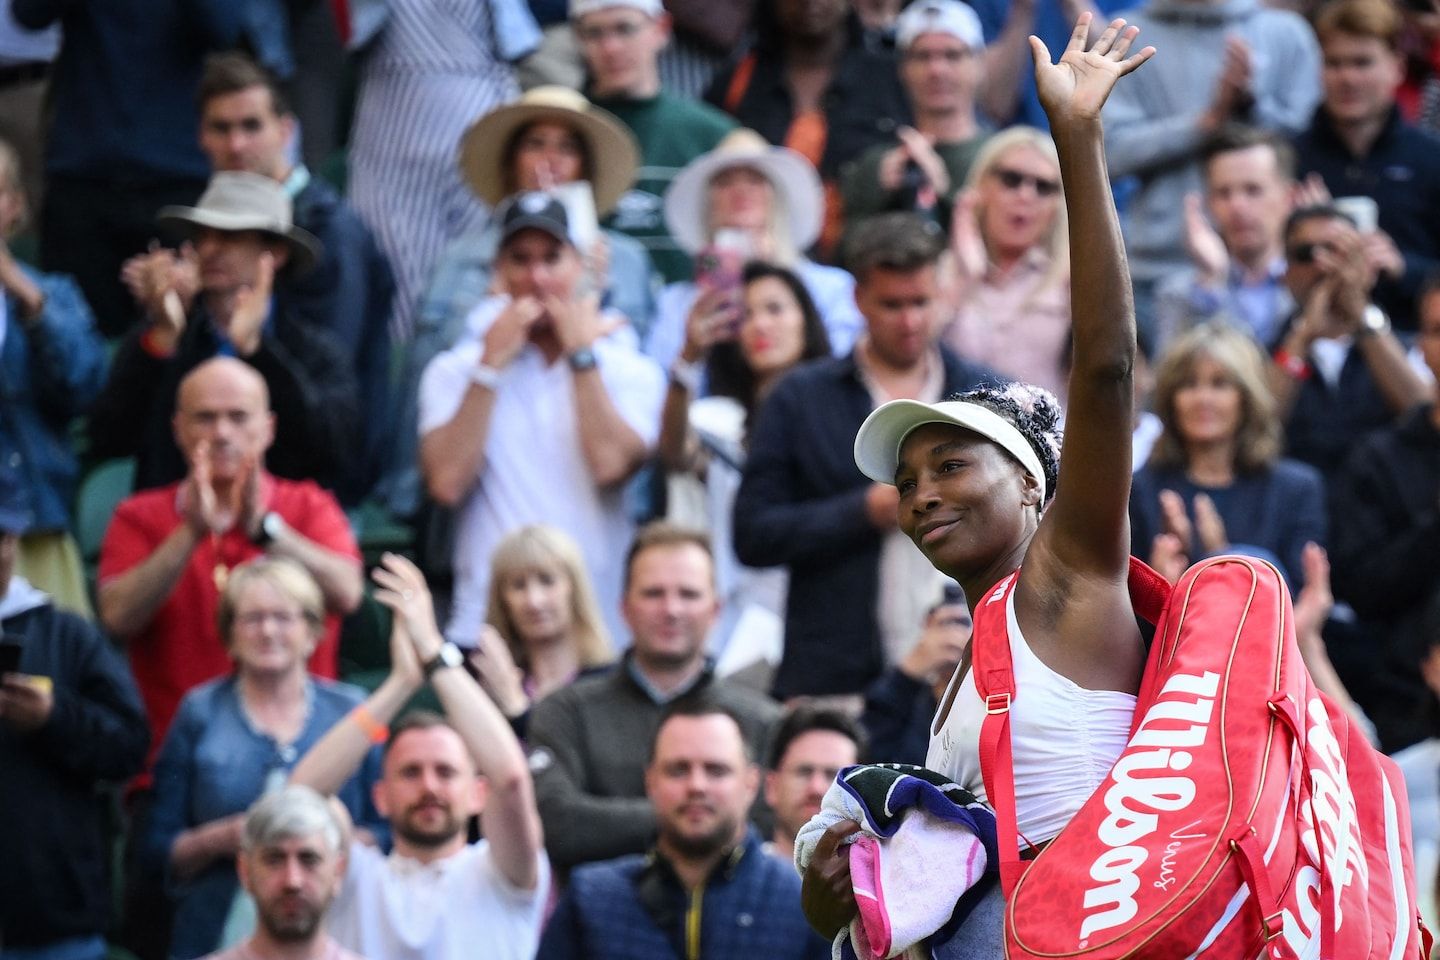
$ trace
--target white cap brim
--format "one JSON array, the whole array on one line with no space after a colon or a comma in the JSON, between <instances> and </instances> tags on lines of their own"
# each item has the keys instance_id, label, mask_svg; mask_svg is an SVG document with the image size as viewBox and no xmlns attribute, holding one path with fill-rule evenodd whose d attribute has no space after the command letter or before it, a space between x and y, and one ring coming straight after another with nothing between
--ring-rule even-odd
<instances>
[{"instance_id":1,"label":"white cap brim","mask_svg":"<svg viewBox=\"0 0 1440 960\"><path fill-rule=\"evenodd\" d=\"M854 454L856 465L867 478L879 483L894 484L902 445L907 437L917 428L932 423L950 424L973 432L997 444L1019 462L1041 484L1043 501L1046 483L1039 457L1013 424L994 412L976 404L963 401L947 401L931 404L910 400L895 400L882 405L871 413L862 424L855 439Z\"/></svg>"}]
</instances>

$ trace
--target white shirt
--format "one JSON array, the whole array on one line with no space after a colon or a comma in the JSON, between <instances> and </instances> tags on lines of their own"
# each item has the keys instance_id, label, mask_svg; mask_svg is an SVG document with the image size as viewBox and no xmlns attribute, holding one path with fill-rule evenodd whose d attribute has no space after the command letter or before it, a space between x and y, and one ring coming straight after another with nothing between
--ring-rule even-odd
<instances>
[{"instance_id":1,"label":"white shirt","mask_svg":"<svg viewBox=\"0 0 1440 960\"><path fill-rule=\"evenodd\" d=\"M513 888L496 866L486 840L464 847L456 855L426 864L393 853L387 857L371 846L353 843L344 882L326 920L329 933L342 947L366 957L388 960L518 960L531 960L537 948L550 881L548 859L542 850L537 856L538 880L533 890Z\"/></svg>"},{"instance_id":2,"label":"white shirt","mask_svg":"<svg viewBox=\"0 0 1440 960\"><path fill-rule=\"evenodd\" d=\"M602 489L594 484L583 456L574 399L574 374L563 357L548 365L539 348L529 342L500 375L483 458L474 487L459 508L455 549L455 595L447 637L461 646L474 646L484 618L492 552L504 535L525 524L550 524L570 535L579 545L613 638L628 635L618 622L624 555L635 532L620 485ZM625 336L608 336L593 345L600 375L616 411L650 449L657 443L665 382L659 367L625 343ZM419 388L419 431L421 436L453 420L471 383L469 374L479 362L485 332L507 300L491 297L477 306L466 324L469 335L454 348L437 356L425 369Z\"/></svg>"},{"instance_id":3,"label":"white shirt","mask_svg":"<svg viewBox=\"0 0 1440 960\"><path fill-rule=\"evenodd\" d=\"M1031 843L1037 844L1055 837L1104 781L1128 741L1137 698L1122 692L1086 689L1050 669L1031 650L1018 625L1014 610L1014 589L1006 599L1006 620L1017 692L1011 708L1011 735L1017 829ZM966 671L944 723L938 730L933 723L925 766L952 779L984 800L986 796L979 757L979 737L986 710L976 691L972 671Z\"/></svg>"}]
</instances>

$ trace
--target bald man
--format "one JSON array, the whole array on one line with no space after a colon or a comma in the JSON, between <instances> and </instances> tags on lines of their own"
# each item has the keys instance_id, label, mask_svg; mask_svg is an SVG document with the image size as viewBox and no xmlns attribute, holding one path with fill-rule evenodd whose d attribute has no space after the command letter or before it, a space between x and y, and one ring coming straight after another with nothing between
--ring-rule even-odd
<instances>
[{"instance_id":1,"label":"bald man","mask_svg":"<svg viewBox=\"0 0 1440 960\"><path fill-rule=\"evenodd\" d=\"M276 434L277 416L271 411L266 381L251 365L229 356L201 362L180 383L172 427L176 447L183 452L189 470L182 481L132 495L118 507L102 543L98 582L98 610L104 627L126 644L152 727L152 763L182 695L191 688L230 671L231 665L216 625L218 599L233 568L264 553L289 557L305 566L322 588L329 613L323 637L310 662L312 672L329 677L336 676L339 618L358 606L363 588L358 548L335 496L310 481L289 481L270 475L262 464Z\"/></svg>"}]
</instances>

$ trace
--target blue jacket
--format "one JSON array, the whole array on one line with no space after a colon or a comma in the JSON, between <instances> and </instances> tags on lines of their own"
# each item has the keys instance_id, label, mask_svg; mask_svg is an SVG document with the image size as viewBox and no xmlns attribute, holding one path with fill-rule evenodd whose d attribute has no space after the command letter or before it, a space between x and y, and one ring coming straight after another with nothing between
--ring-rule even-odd
<instances>
[{"instance_id":1,"label":"blue jacket","mask_svg":"<svg viewBox=\"0 0 1440 960\"><path fill-rule=\"evenodd\" d=\"M336 494L347 508L363 501L385 467L392 461L395 396L390 379L391 345L388 326L395 286L392 270L369 228L330 185L312 176L293 199L295 224L319 238L324 250L314 269L292 280L287 297L300 320L328 332L349 357L359 393L359 433L361 449L337 483Z\"/></svg>"},{"instance_id":2,"label":"blue jacket","mask_svg":"<svg viewBox=\"0 0 1440 960\"><path fill-rule=\"evenodd\" d=\"M44 531L62 530L68 528L78 470L77 460L68 435L71 420L85 413L103 386L105 377L105 351L89 308L75 283L67 276L41 274L21 264L21 268L42 289L47 302L33 329L27 332L20 321L18 303L7 296L4 339L0 349L0 457L20 473L32 515L32 529Z\"/></svg>"},{"instance_id":3,"label":"blue jacket","mask_svg":"<svg viewBox=\"0 0 1440 960\"><path fill-rule=\"evenodd\" d=\"M1294 595L1304 584L1301 556L1305 544L1311 540L1325 547L1329 539L1324 484L1318 470L1294 460L1282 459L1269 468L1254 473L1237 475L1229 487L1209 487L1192 482L1183 469L1144 467L1134 475L1129 506L1133 555L1148 559L1155 536L1166 530L1159 498L1161 490L1173 490L1183 498L1193 523L1195 497L1202 492L1212 499L1224 523L1231 547L1224 552L1253 553L1257 550L1270 554L1280 567ZM1199 555L1191 555L1192 562L1200 559Z\"/></svg>"},{"instance_id":4,"label":"blue jacket","mask_svg":"<svg viewBox=\"0 0 1440 960\"><path fill-rule=\"evenodd\" d=\"M733 511L735 552L741 563L756 567L787 565L790 573L783 656L775 682L776 697L862 692L884 667L877 613L880 557L884 534L869 523L864 504L870 482L856 467L853 454L855 434L875 405L859 374L852 354L805 364L785 375L759 409L750 436L750 450ZM989 370L941 349L944 372L943 396L971 389L985 379L1002 380Z\"/></svg>"},{"instance_id":5,"label":"blue jacket","mask_svg":"<svg viewBox=\"0 0 1440 960\"><path fill-rule=\"evenodd\" d=\"M829 958L831 947L808 927L800 907L800 881L792 865L764 851L758 835L752 829L743 842L718 866L699 890L687 893L671 867L656 851L583 866L575 871L542 937L536 960L697 960L792 960ZM698 912L699 942L687 950L686 933Z\"/></svg>"}]
</instances>

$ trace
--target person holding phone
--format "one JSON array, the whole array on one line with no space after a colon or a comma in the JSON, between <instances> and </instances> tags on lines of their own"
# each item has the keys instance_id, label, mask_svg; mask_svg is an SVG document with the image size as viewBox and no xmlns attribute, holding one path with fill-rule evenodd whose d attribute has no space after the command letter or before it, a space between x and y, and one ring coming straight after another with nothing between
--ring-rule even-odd
<instances>
[{"instance_id":1,"label":"person holding phone","mask_svg":"<svg viewBox=\"0 0 1440 960\"><path fill-rule=\"evenodd\" d=\"M782 376L803 362L830 356L830 344L822 320L801 279L788 269L753 260L739 274L738 298L743 307L736 319L694 309L688 319L685 345L672 371L662 415L658 454L671 477L673 494L681 480L692 479L703 485L703 517L685 518L704 522L715 548L717 589L722 602L721 621L715 633L714 650L720 653L748 608L757 607L771 614L777 630L785 608L786 577L783 568L762 569L744 566L735 556L731 532L733 508L748 448L747 430L757 409ZM710 384L710 396L698 396L700 385L687 371L703 371ZM672 518L680 496L671 496Z\"/></svg>"},{"instance_id":2,"label":"person holding phone","mask_svg":"<svg viewBox=\"0 0 1440 960\"><path fill-rule=\"evenodd\" d=\"M804 255L820 235L825 198L818 173L803 156L787 148L768 145L756 132L744 129L731 132L715 149L691 162L672 182L665 196L665 217L671 234L681 247L696 258L696 279L669 284L661 292L645 351L665 368L679 360L691 322L724 326L732 339L740 324L743 305L739 296L739 265L748 260L759 260L788 269L802 281L822 320L834 354L849 352L864 325L854 298L854 278L842 269L814 263Z\"/></svg>"},{"instance_id":3,"label":"person holding phone","mask_svg":"<svg viewBox=\"0 0 1440 960\"><path fill-rule=\"evenodd\" d=\"M21 479L8 464L0 464L0 659L0 804L4 825L0 835L0 915L1 955L45 956L63 960L103 960L112 897L105 865L110 853L104 804L97 801L97 788L126 780L141 769L150 737L139 693L126 665L105 635L87 620L56 608L49 597L15 572L19 539L32 521Z\"/></svg>"}]
</instances>

